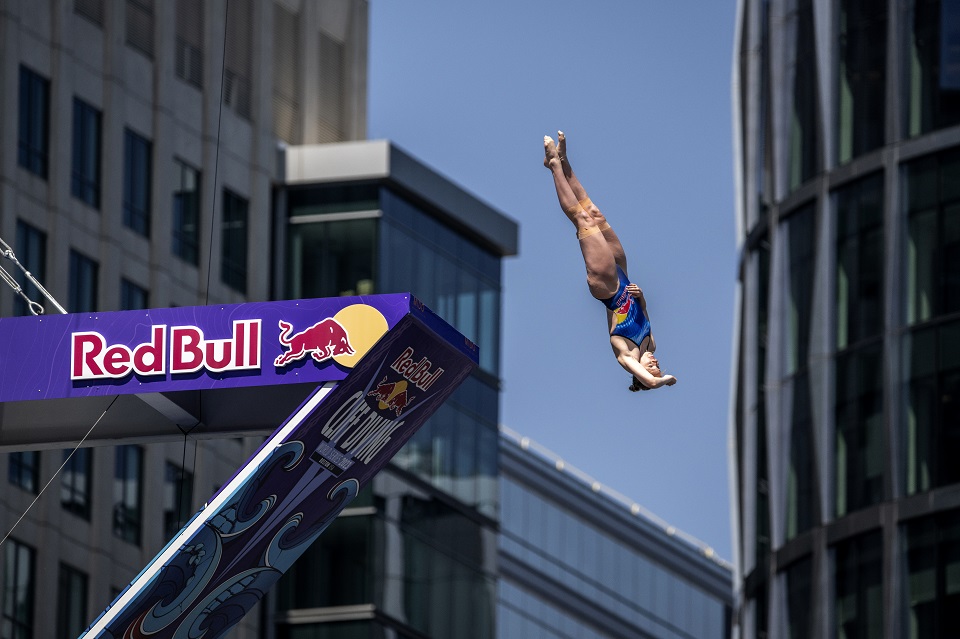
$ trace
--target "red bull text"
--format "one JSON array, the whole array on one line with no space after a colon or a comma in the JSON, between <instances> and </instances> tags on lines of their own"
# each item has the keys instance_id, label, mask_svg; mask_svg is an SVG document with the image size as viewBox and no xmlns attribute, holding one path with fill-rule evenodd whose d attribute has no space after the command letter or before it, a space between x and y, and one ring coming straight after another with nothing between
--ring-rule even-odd
<instances>
[{"instance_id":1,"label":"red bull text","mask_svg":"<svg viewBox=\"0 0 960 639\"><path fill-rule=\"evenodd\" d=\"M345 327L333 318L326 318L316 323L312 326L298 333L292 333L293 325L282 320L278 322L281 332L279 338L281 344L289 350L277 357L274 362L275 367L282 367L293 361L301 360L309 354L317 362L322 362L339 355L353 355L355 351L350 343L348 333Z\"/></svg>"},{"instance_id":2,"label":"red bull text","mask_svg":"<svg viewBox=\"0 0 960 639\"><path fill-rule=\"evenodd\" d=\"M177 326L155 325L150 328L151 339L132 348L122 344L109 345L103 335L94 331L71 333L71 380L118 379L133 373L140 376L166 375L168 369L167 346L169 342L169 372L175 375L195 372L204 369L214 373L238 370L260 370L260 319L233 321L232 337L221 339L206 339L202 330L195 326Z\"/></svg>"},{"instance_id":3,"label":"red bull text","mask_svg":"<svg viewBox=\"0 0 960 639\"><path fill-rule=\"evenodd\" d=\"M424 356L418 361L414 361L414 349L408 346L392 364L390 368L400 374L420 389L424 391L428 390L444 372L444 368L438 368L432 372L433 363Z\"/></svg>"}]
</instances>

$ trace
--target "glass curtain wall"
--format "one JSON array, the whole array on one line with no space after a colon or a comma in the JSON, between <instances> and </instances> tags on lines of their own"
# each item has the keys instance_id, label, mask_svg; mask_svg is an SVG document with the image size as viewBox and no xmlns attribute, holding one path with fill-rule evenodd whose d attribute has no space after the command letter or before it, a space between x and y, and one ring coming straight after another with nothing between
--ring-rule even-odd
<instances>
[{"instance_id":1,"label":"glass curtain wall","mask_svg":"<svg viewBox=\"0 0 960 639\"><path fill-rule=\"evenodd\" d=\"M838 517L869 505L879 503L883 495L884 449L883 438L883 363L882 340L883 318L883 176L878 173L847 185L835 192L837 231L835 291L837 308L836 334L835 474L836 478L835 513Z\"/></svg>"},{"instance_id":2,"label":"glass curtain wall","mask_svg":"<svg viewBox=\"0 0 960 639\"><path fill-rule=\"evenodd\" d=\"M960 3L955 0L908 0L900 3L902 27L905 45L902 57L904 79L900 92L903 104L904 134L908 137L914 137L960 123L960 22Z\"/></svg>"},{"instance_id":3,"label":"glass curtain wall","mask_svg":"<svg viewBox=\"0 0 960 639\"><path fill-rule=\"evenodd\" d=\"M839 5L837 44L838 61L837 116L836 128L838 163L843 164L858 156L883 146L885 128L887 32L887 0L840 0Z\"/></svg>"}]
</instances>

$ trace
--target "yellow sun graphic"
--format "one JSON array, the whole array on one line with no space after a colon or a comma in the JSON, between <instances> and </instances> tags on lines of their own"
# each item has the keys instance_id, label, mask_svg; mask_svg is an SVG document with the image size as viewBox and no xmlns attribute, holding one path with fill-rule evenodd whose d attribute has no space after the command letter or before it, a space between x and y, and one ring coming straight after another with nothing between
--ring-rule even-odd
<instances>
[{"instance_id":1,"label":"yellow sun graphic","mask_svg":"<svg viewBox=\"0 0 960 639\"><path fill-rule=\"evenodd\" d=\"M355 350L352 355L336 355L332 358L339 364L352 369L388 329L387 321L381 313L374 307L364 304L355 304L346 307L337 312L333 318L346 328L351 346Z\"/></svg>"}]
</instances>

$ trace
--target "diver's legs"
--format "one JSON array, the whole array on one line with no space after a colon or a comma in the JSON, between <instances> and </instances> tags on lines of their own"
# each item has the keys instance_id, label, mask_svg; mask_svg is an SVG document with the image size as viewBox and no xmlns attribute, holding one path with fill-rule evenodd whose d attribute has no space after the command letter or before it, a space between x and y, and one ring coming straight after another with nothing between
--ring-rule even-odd
<instances>
[{"instance_id":1,"label":"diver's legs","mask_svg":"<svg viewBox=\"0 0 960 639\"><path fill-rule=\"evenodd\" d=\"M577 234L587 273L587 281L591 294L598 299L605 299L615 294L619 282L617 274L615 257L604 234L600 229L595 218L580 205L564 173L558 151L553 140L548 136L544 136L545 157L544 164L551 172L560 205L564 212L577 229Z\"/></svg>"}]
</instances>

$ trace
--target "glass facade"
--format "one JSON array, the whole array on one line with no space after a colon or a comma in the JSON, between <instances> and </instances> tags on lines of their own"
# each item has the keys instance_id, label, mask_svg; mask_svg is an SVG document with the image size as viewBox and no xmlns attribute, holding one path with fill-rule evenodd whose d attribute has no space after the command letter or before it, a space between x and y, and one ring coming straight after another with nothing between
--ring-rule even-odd
<instances>
[{"instance_id":1,"label":"glass facade","mask_svg":"<svg viewBox=\"0 0 960 639\"><path fill-rule=\"evenodd\" d=\"M837 118L837 143L838 163L843 164L860 155L883 146L885 129L887 32L887 0L840 0L837 42L838 59Z\"/></svg>"},{"instance_id":2,"label":"glass facade","mask_svg":"<svg viewBox=\"0 0 960 639\"><path fill-rule=\"evenodd\" d=\"M385 187L367 184L293 190L289 193L290 221L288 229L287 298L385 293L412 292L433 310L480 346L480 367L492 375L499 375L500 259ZM399 452L392 462L489 517L496 513L496 493L498 388L485 377L470 376Z\"/></svg>"},{"instance_id":3,"label":"glass facade","mask_svg":"<svg viewBox=\"0 0 960 639\"><path fill-rule=\"evenodd\" d=\"M876 531L847 539L835 547L835 631L837 639L882 639L883 635L882 551L883 547L880 531Z\"/></svg>"},{"instance_id":4,"label":"glass facade","mask_svg":"<svg viewBox=\"0 0 960 639\"><path fill-rule=\"evenodd\" d=\"M906 612L901 636L910 639L960 636L960 511L955 510L939 515L923 517L907 522L903 528L903 606Z\"/></svg>"},{"instance_id":5,"label":"glass facade","mask_svg":"<svg viewBox=\"0 0 960 639\"><path fill-rule=\"evenodd\" d=\"M956 137L960 116L960 3L956 0L789 0L740 0L734 90L743 144L736 150L743 187L738 193L740 323L731 426L737 485L740 604L735 620L743 637L945 637L955 635L952 544L956 544L956 502L951 498L960 483L960 324L960 148ZM777 348L767 348L768 335L777 336Z\"/></svg>"},{"instance_id":6,"label":"glass facade","mask_svg":"<svg viewBox=\"0 0 960 639\"><path fill-rule=\"evenodd\" d=\"M795 33L791 72L793 76L789 136L789 186L793 190L814 176L820 169L820 138L818 124L818 102L816 52L813 42L814 17L813 12L814 0L796 0L796 11L791 14L790 27Z\"/></svg>"},{"instance_id":7,"label":"glass facade","mask_svg":"<svg viewBox=\"0 0 960 639\"><path fill-rule=\"evenodd\" d=\"M901 60L905 75L900 92L903 108L905 134L911 138L960 123L960 44L960 4L954 0L908 0L899 4L904 43Z\"/></svg>"},{"instance_id":8,"label":"glass facade","mask_svg":"<svg viewBox=\"0 0 960 639\"><path fill-rule=\"evenodd\" d=\"M502 500L500 551L521 562L541 575L540 579L557 583L655 637L727 637L725 603L672 571L652 554L631 546L553 501L545 498L517 481L506 478L501 480ZM521 615L503 637L530 636L521 632L524 622ZM521 599L508 601L512 608ZM557 617L557 628L562 619Z\"/></svg>"},{"instance_id":9,"label":"glass facade","mask_svg":"<svg viewBox=\"0 0 960 639\"><path fill-rule=\"evenodd\" d=\"M166 462L163 492L163 515L165 538L172 538L187 522L194 513L192 505L194 480L193 473L173 463Z\"/></svg>"},{"instance_id":10,"label":"glass facade","mask_svg":"<svg viewBox=\"0 0 960 639\"><path fill-rule=\"evenodd\" d=\"M283 297L301 298L410 292L480 346L481 370L467 379L396 455L387 470L374 479L373 488L364 491L278 583L275 602L277 637L418 637L492 639L496 630L495 520L498 506L498 461L500 256L482 247L479 241L451 227L447 212L415 204L388 183L363 181L292 187L285 192L287 215ZM304 618L305 611L322 612L323 619Z\"/></svg>"}]
</instances>

